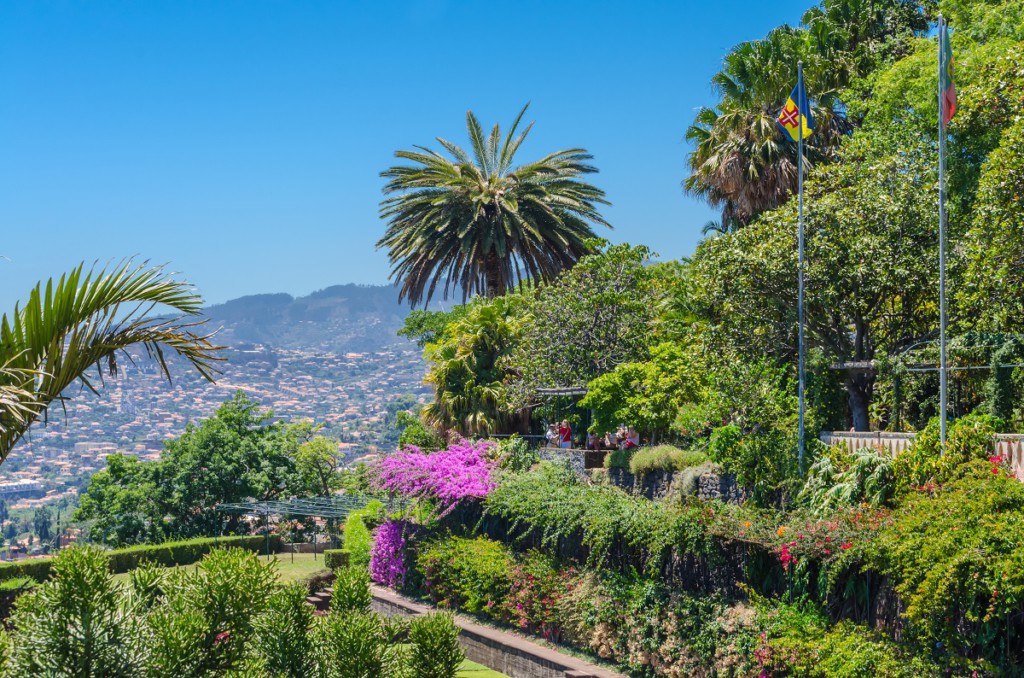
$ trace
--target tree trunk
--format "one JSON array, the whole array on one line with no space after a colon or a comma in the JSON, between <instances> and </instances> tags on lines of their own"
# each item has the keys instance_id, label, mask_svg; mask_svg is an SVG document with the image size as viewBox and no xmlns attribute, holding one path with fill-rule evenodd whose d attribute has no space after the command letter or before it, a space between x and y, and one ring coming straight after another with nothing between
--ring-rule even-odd
<instances>
[{"instance_id":1,"label":"tree trunk","mask_svg":"<svg viewBox=\"0 0 1024 678\"><path fill-rule=\"evenodd\" d=\"M848 401L853 429L857 431L870 431L869 407L872 399L875 375L869 372L851 371L846 378L846 389L848 393Z\"/></svg>"},{"instance_id":2,"label":"tree trunk","mask_svg":"<svg viewBox=\"0 0 1024 678\"><path fill-rule=\"evenodd\" d=\"M496 252L493 250L486 255L485 274L485 296L489 299L493 299L502 296L506 291L505 285L501 271L501 263Z\"/></svg>"}]
</instances>

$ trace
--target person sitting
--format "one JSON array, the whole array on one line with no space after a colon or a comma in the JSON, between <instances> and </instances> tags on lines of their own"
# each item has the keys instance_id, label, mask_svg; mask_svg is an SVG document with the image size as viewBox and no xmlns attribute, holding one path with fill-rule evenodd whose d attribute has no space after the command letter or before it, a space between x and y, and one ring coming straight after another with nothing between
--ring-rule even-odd
<instances>
[{"instance_id":1,"label":"person sitting","mask_svg":"<svg viewBox=\"0 0 1024 678\"><path fill-rule=\"evenodd\" d=\"M623 445L625 449L637 447L639 445L640 441L639 433L631 425L627 430L625 439Z\"/></svg>"},{"instance_id":2,"label":"person sitting","mask_svg":"<svg viewBox=\"0 0 1024 678\"><path fill-rule=\"evenodd\" d=\"M607 449L615 450L619 448L619 441L617 433L615 431L611 431L606 434L604 441L604 443Z\"/></svg>"},{"instance_id":3,"label":"person sitting","mask_svg":"<svg viewBox=\"0 0 1024 678\"><path fill-rule=\"evenodd\" d=\"M588 431L586 441L586 450L599 450L599 440L596 434L592 431Z\"/></svg>"}]
</instances>

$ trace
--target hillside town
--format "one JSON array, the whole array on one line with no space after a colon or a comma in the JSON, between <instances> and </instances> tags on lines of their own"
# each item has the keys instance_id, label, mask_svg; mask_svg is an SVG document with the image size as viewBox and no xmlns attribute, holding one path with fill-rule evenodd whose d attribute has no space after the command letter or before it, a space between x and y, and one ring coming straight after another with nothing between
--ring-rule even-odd
<instances>
[{"instance_id":1,"label":"hillside town","mask_svg":"<svg viewBox=\"0 0 1024 678\"><path fill-rule=\"evenodd\" d=\"M165 440L181 435L187 424L207 417L239 388L277 416L288 421L310 420L323 426L323 433L337 439L340 458L352 458L377 451L388 424L387 404L400 395L411 395L423 400L428 391L422 383L423 363L418 350L411 343L408 348L390 346L375 352L349 352L342 354L310 349L284 349L255 344L224 352L228 359L219 365L222 373L214 384L193 373L180 369L170 384L143 354L133 354L133 361L121 365L117 377L104 376L102 384L94 377L98 393L76 387L62 407L52 407L45 425L35 426L0 469L0 496L12 510L31 509L65 499L73 501L110 454L125 453L147 461L159 458Z\"/></svg>"}]
</instances>

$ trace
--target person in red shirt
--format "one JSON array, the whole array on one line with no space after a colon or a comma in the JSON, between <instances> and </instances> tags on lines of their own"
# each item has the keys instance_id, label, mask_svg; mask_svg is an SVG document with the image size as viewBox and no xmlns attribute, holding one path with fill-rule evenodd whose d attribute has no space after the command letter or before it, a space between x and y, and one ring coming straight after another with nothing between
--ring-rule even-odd
<instances>
[{"instance_id":1,"label":"person in red shirt","mask_svg":"<svg viewBox=\"0 0 1024 678\"><path fill-rule=\"evenodd\" d=\"M563 420L558 430L560 442L560 448L567 449L571 447L572 431L567 421L568 420Z\"/></svg>"}]
</instances>

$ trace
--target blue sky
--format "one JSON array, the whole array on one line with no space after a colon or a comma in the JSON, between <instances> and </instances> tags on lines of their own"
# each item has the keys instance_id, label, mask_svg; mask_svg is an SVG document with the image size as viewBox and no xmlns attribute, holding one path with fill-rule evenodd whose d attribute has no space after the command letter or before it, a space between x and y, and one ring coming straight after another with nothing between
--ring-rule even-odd
<instances>
[{"instance_id":1,"label":"blue sky","mask_svg":"<svg viewBox=\"0 0 1024 678\"><path fill-rule=\"evenodd\" d=\"M616 229L606 234L614 241L645 242L667 259L691 253L712 211L680 191L688 149L683 135L697 108L713 101L708 82L728 48L784 22L796 23L810 0L687 2L465 2L426 0L361 2L269 1L79 2L0 2L0 255L0 310L9 311L37 280L60 273L83 260L104 262L131 256L169 263L214 303L246 294L281 291L299 295L340 282L384 283L389 273L385 253L373 247L384 228L377 215L382 171L392 163L394 150L433 142L435 135L463 143L465 112L471 108L485 125L508 123L527 100L536 126L518 158L524 161L556 149L581 146L592 152L601 173L592 178L614 204L604 212Z\"/></svg>"}]
</instances>

